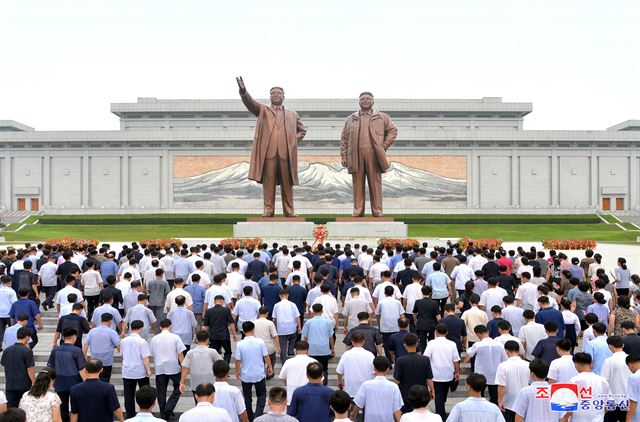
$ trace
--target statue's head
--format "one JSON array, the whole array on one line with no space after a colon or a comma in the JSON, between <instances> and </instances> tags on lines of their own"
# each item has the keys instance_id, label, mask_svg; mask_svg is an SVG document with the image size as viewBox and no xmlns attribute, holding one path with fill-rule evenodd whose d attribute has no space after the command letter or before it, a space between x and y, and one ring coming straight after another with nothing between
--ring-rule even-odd
<instances>
[{"instance_id":1,"label":"statue's head","mask_svg":"<svg viewBox=\"0 0 640 422\"><path fill-rule=\"evenodd\" d=\"M374 104L374 98L372 93L370 92L362 92L359 97L359 104L362 111L368 111L372 109Z\"/></svg>"},{"instance_id":2,"label":"statue's head","mask_svg":"<svg viewBox=\"0 0 640 422\"><path fill-rule=\"evenodd\" d=\"M275 106L279 106L283 104L284 98L284 92L283 88L279 87L273 87L270 91L270 98L271 104Z\"/></svg>"}]
</instances>

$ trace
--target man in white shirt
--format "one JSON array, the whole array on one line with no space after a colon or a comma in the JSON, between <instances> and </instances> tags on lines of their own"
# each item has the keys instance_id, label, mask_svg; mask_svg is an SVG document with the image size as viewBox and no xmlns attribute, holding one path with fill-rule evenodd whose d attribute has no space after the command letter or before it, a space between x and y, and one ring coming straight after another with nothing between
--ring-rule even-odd
<instances>
[{"instance_id":1,"label":"man in white shirt","mask_svg":"<svg viewBox=\"0 0 640 422\"><path fill-rule=\"evenodd\" d=\"M243 323L247 321L253 321L259 318L259 311L261 306L260 302L252 297L252 286L245 286L243 290L244 296L236 302L236 306L233 308L232 313L236 319L237 325L241 329Z\"/></svg>"},{"instance_id":2,"label":"man in white shirt","mask_svg":"<svg viewBox=\"0 0 640 422\"><path fill-rule=\"evenodd\" d=\"M279 293L280 300L274 307L272 314L273 321L276 325L277 329L281 359L281 364L285 363L289 356L294 354L294 348L298 333L301 333L301 325L300 313L296 305L292 302L288 300L289 294L288 290L284 289Z\"/></svg>"},{"instance_id":3,"label":"man in white shirt","mask_svg":"<svg viewBox=\"0 0 640 422\"><path fill-rule=\"evenodd\" d=\"M578 410L573 412L571 418L571 422L583 422L600 421L604 420L607 399L611 396L611 390L608 381L604 378L592 372L592 357L588 353L578 352L573 357L574 363L579 374L570 379L570 383L575 383L578 387L578 392L582 389L590 390L593 400L604 400L606 404L597 410L592 401L590 406L586 409L578 407Z\"/></svg>"},{"instance_id":4,"label":"man in white shirt","mask_svg":"<svg viewBox=\"0 0 640 422\"><path fill-rule=\"evenodd\" d=\"M46 297L42 304L45 312L48 308L53 307L53 302L58 284L57 276L56 274L58 267L55 262L55 256L50 255L47 262L40 267L38 274L40 283L42 286L45 293Z\"/></svg>"},{"instance_id":5,"label":"man in white shirt","mask_svg":"<svg viewBox=\"0 0 640 422\"><path fill-rule=\"evenodd\" d=\"M355 332L351 339L352 348L346 351L341 357L336 370L338 379L338 389L344 389L353 399L364 381L373 379L374 375L373 361L375 357L372 353L363 348L365 340L363 333Z\"/></svg>"},{"instance_id":6,"label":"man in white shirt","mask_svg":"<svg viewBox=\"0 0 640 422\"><path fill-rule=\"evenodd\" d=\"M365 409L365 422L374 421L399 421L401 414L401 409L403 402L401 394L398 385L388 380L386 376L391 364L389 360L383 356L376 356L373 361L374 369L374 379L363 382L356 394L353 401L355 405L351 413L352 420L355 420L361 409Z\"/></svg>"},{"instance_id":7,"label":"man in white shirt","mask_svg":"<svg viewBox=\"0 0 640 422\"><path fill-rule=\"evenodd\" d=\"M508 358L507 360L500 363L497 368L495 381L498 386L498 405L504 413L506 421L513 421L515 418L515 400L518 393L521 389L528 386L530 373L529 367L529 363L520 357L520 343L513 340L509 340L504 345Z\"/></svg>"},{"instance_id":8,"label":"man in white shirt","mask_svg":"<svg viewBox=\"0 0 640 422\"><path fill-rule=\"evenodd\" d=\"M329 285L325 283L321 285L320 290L322 294L315 299L312 305L318 303L323 306L323 312L322 316L334 322L335 326L334 330L337 329L339 321L338 311L338 307L337 302L335 298L331 293Z\"/></svg>"},{"instance_id":9,"label":"man in white shirt","mask_svg":"<svg viewBox=\"0 0 640 422\"><path fill-rule=\"evenodd\" d=\"M212 422L233 422L226 410L216 407L213 405L215 398L215 389L213 383L202 383L196 388L195 397L197 403L196 407L192 408L181 415L179 422L199 422L203 421Z\"/></svg>"},{"instance_id":10,"label":"man in white shirt","mask_svg":"<svg viewBox=\"0 0 640 422\"><path fill-rule=\"evenodd\" d=\"M474 332L474 328L478 325L487 325L488 319L486 312L480 309L479 306L480 297L476 294L472 294L469 300L471 307L461 315L461 319L465 324L468 337L469 347L470 347L476 342L481 341Z\"/></svg>"},{"instance_id":11,"label":"man in white shirt","mask_svg":"<svg viewBox=\"0 0 640 422\"><path fill-rule=\"evenodd\" d=\"M412 317L413 315L414 305L417 300L425 298L422 292L422 287L423 287L421 275L416 271L412 276L412 284L408 285L405 289L402 296L402 302L405 309L407 315L411 315L410 320L412 325L415 326L415 322Z\"/></svg>"},{"instance_id":12,"label":"man in white shirt","mask_svg":"<svg viewBox=\"0 0 640 422\"><path fill-rule=\"evenodd\" d=\"M485 376L489 391L490 401L497 405L498 403L498 387L495 380L497 368L500 363L507 360L507 356L504 348L502 344L490 338L487 327L480 324L474 328L474 332L480 340L472 345L468 350L463 364L468 362L475 356L475 367L474 372Z\"/></svg>"},{"instance_id":13,"label":"man in white shirt","mask_svg":"<svg viewBox=\"0 0 640 422\"><path fill-rule=\"evenodd\" d=\"M382 273L390 270L387 264L381 261L380 256L376 255L373 259L373 263L369 270L367 277L370 286L374 288L380 283L382 282Z\"/></svg>"},{"instance_id":14,"label":"man in white shirt","mask_svg":"<svg viewBox=\"0 0 640 422\"><path fill-rule=\"evenodd\" d=\"M464 290L464 286L466 282L475 280L476 278L474 270L470 266L466 264L467 258L463 255L461 255L456 257L460 263L460 264L455 267L451 273L450 278L455 281L455 289L458 291Z\"/></svg>"},{"instance_id":15,"label":"man in white shirt","mask_svg":"<svg viewBox=\"0 0 640 422\"><path fill-rule=\"evenodd\" d=\"M505 320L510 323L514 336L518 337L519 333L521 327L527 323L527 322L523 316L524 309L514 306L514 300L513 296L508 295L503 299L505 307L502 311L502 315Z\"/></svg>"},{"instance_id":16,"label":"man in white shirt","mask_svg":"<svg viewBox=\"0 0 640 422\"><path fill-rule=\"evenodd\" d=\"M295 256L289 261L288 268L290 271L293 270L293 262L297 261L301 262L301 268L304 270L311 271L313 267L311 263L308 258L302 255L302 249L300 248L296 248L295 251Z\"/></svg>"},{"instance_id":17,"label":"man in white shirt","mask_svg":"<svg viewBox=\"0 0 640 422\"><path fill-rule=\"evenodd\" d=\"M531 274L528 272L523 272L521 275L521 285L518 289L515 296L517 306L525 310L529 309L533 310L537 303L538 294L537 285L531 282Z\"/></svg>"},{"instance_id":18,"label":"man in white shirt","mask_svg":"<svg viewBox=\"0 0 640 422\"><path fill-rule=\"evenodd\" d=\"M547 335L543 324L537 323L535 321L535 313L531 310L525 310L522 315L528 323L522 326L518 336L522 343L525 349L525 359L530 361L534 359L532 353L535 347L540 340L547 338Z\"/></svg>"},{"instance_id":19,"label":"man in white shirt","mask_svg":"<svg viewBox=\"0 0 640 422\"><path fill-rule=\"evenodd\" d=\"M375 313L375 306L374 306L370 290L362 284L364 281L362 277L357 274L353 280L354 284L353 288L357 288L360 293L358 297L365 300L369 304L372 313ZM348 293L344 299L343 297L343 306L349 303L350 300L352 300L352 296Z\"/></svg>"},{"instance_id":20,"label":"man in white shirt","mask_svg":"<svg viewBox=\"0 0 640 422\"><path fill-rule=\"evenodd\" d=\"M214 306L215 298L217 295L223 296L225 305L227 305L231 309L232 303L233 292L223 283L225 279L225 274L217 274L213 279L213 285L207 289L203 306L203 316L208 309Z\"/></svg>"},{"instance_id":21,"label":"man in white shirt","mask_svg":"<svg viewBox=\"0 0 640 422\"><path fill-rule=\"evenodd\" d=\"M136 390L136 386L141 387L149 384L149 378L151 374L149 359L150 354L149 349L149 344L143 339L139 335L143 327L143 321L136 320L131 323L131 333L121 341L120 348L122 359L122 373L126 416L131 419L135 414L135 403L134 398Z\"/></svg>"},{"instance_id":22,"label":"man in white shirt","mask_svg":"<svg viewBox=\"0 0 640 422\"><path fill-rule=\"evenodd\" d=\"M0 279L2 283L2 287L0 287L0 339L4 338L4 333L7 327L10 326L10 311L13 303L18 300L15 291L11 288L12 282L11 277L2 275Z\"/></svg>"},{"instance_id":23,"label":"man in white shirt","mask_svg":"<svg viewBox=\"0 0 640 422\"><path fill-rule=\"evenodd\" d=\"M628 389L628 382L631 372L626 362L627 354L623 350L624 344L621 336L608 337L606 341L613 355L605 359L600 370L600 375L608 381L611 390L611 394L615 397L626 397ZM616 406L616 409L607 411L607 418L610 420L626 420L627 412ZM616 400L617 404L620 400Z\"/></svg>"},{"instance_id":24,"label":"man in white shirt","mask_svg":"<svg viewBox=\"0 0 640 422\"><path fill-rule=\"evenodd\" d=\"M560 357L555 359L550 363L548 373L548 381L550 384L557 383L567 383L570 379L578 374L571 354L572 344L569 339L560 339L556 345L556 350Z\"/></svg>"},{"instance_id":25,"label":"man in white shirt","mask_svg":"<svg viewBox=\"0 0 640 422\"><path fill-rule=\"evenodd\" d=\"M282 366L279 376L280 380L284 380L287 391L288 402L290 402L295 389L308 383L306 372L307 364L318 361L308 356L309 348L308 342L301 340L296 343L295 348L295 356L286 360L286 361Z\"/></svg>"},{"instance_id":26,"label":"man in white shirt","mask_svg":"<svg viewBox=\"0 0 640 422\"><path fill-rule=\"evenodd\" d=\"M433 375L433 379L435 394L435 410L445 421L446 415L445 405L450 386L452 381L458 381L460 377L460 358L456 344L452 341L447 339L448 329L447 325L443 324L436 324L435 339L428 342L424 354L425 356L429 357Z\"/></svg>"},{"instance_id":27,"label":"man in white shirt","mask_svg":"<svg viewBox=\"0 0 640 422\"><path fill-rule=\"evenodd\" d=\"M491 308L496 305L502 308L503 306L503 300L507 293L503 288L497 286L497 281L494 277L488 280L488 289L483 292L480 297L480 309L484 310L487 314L489 320L493 320L493 316L491 312Z\"/></svg>"},{"instance_id":28,"label":"man in white shirt","mask_svg":"<svg viewBox=\"0 0 640 422\"><path fill-rule=\"evenodd\" d=\"M342 313L345 319L343 322L343 333L346 335L349 330L355 327L360 323L357 316L361 312L365 312L369 313L370 309L370 304L365 299L360 296L361 291L356 287L352 287L349 291L347 297L351 299L344 304Z\"/></svg>"},{"instance_id":29,"label":"man in white shirt","mask_svg":"<svg viewBox=\"0 0 640 422\"><path fill-rule=\"evenodd\" d=\"M244 275L248 266L248 264L243 258L243 252L239 250L236 254L236 259L234 259L227 264L226 271L227 273L231 273L233 270L234 266L237 262L237 270L244 278Z\"/></svg>"},{"instance_id":30,"label":"man in white shirt","mask_svg":"<svg viewBox=\"0 0 640 422\"><path fill-rule=\"evenodd\" d=\"M367 253L361 254L358 258L358 264L363 270L365 274L365 276L367 276L369 272L369 270L373 264L373 249L369 248L368 248L366 252Z\"/></svg>"},{"instance_id":31,"label":"man in white shirt","mask_svg":"<svg viewBox=\"0 0 640 422\"><path fill-rule=\"evenodd\" d=\"M385 298L379 302L376 308L376 315L378 315L380 323L380 331L382 336L385 353L390 359L389 342L391 335L399 331L398 319L403 316L405 312L400 301L394 298L394 291L393 286L386 286L384 290Z\"/></svg>"},{"instance_id":32,"label":"man in white shirt","mask_svg":"<svg viewBox=\"0 0 640 422\"><path fill-rule=\"evenodd\" d=\"M161 332L152 338L150 342L149 350L154 362L155 376L155 381L158 392L158 402L161 418L166 419L172 416L181 394L180 389L181 365L183 358L183 352L186 348L178 335L171 333L171 321L168 319L163 319L160 323ZM166 398L169 382L173 383L173 390L171 395L168 400Z\"/></svg>"},{"instance_id":33,"label":"man in white shirt","mask_svg":"<svg viewBox=\"0 0 640 422\"><path fill-rule=\"evenodd\" d=\"M241 295L242 289L242 283L245 279L244 274L240 269L241 265L237 262L232 262L228 265L230 265L231 271L227 274L226 279L226 284L231 291L233 296L234 300L238 299Z\"/></svg>"},{"instance_id":34,"label":"man in white shirt","mask_svg":"<svg viewBox=\"0 0 640 422\"><path fill-rule=\"evenodd\" d=\"M473 256L471 256L468 260L468 264L471 269L472 269L474 273L477 271L482 271L483 266L488 262L487 258L483 256L482 252L479 250L473 250Z\"/></svg>"},{"instance_id":35,"label":"man in white shirt","mask_svg":"<svg viewBox=\"0 0 640 422\"><path fill-rule=\"evenodd\" d=\"M497 325L498 333L499 335L494 339L504 346L507 342L511 341L515 341L519 346L519 353L522 357L525 351L522 343L519 338L510 334L511 330L511 326L509 322L505 320L500 320Z\"/></svg>"},{"instance_id":36,"label":"man in white shirt","mask_svg":"<svg viewBox=\"0 0 640 422\"><path fill-rule=\"evenodd\" d=\"M191 273L186 281L186 285L191 285L191 279L194 274L199 274L201 278L199 283L207 289L211 284L211 279L208 274L204 270L204 261L200 259L195 262L196 270L192 273Z\"/></svg>"},{"instance_id":37,"label":"man in white shirt","mask_svg":"<svg viewBox=\"0 0 640 422\"><path fill-rule=\"evenodd\" d=\"M269 313L269 309L263 306L258 309L259 317L252 321L254 324L254 336L265 343L269 357L272 363L275 363L276 354L280 352L280 344L277 330L274 322L268 319Z\"/></svg>"},{"instance_id":38,"label":"man in white shirt","mask_svg":"<svg viewBox=\"0 0 640 422\"><path fill-rule=\"evenodd\" d=\"M174 288L167 296L165 302L165 313L169 314L168 313L173 310L177 307L175 300L176 297L181 296L185 296L186 306L191 312L193 309L193 303L192 296L183 288L184 282L182 278L177 278L174 282Z\"/></svg>"},{"instance_id":39,"label":"man in white shirt","mask_svg":"<svg viewBox=\"0 0 640 422\"><path fill-rule=\"evenodd\" d=\"M69 305L67 298L70 293L76 294L77 298L76 303L82 303L84 300L81 291L74 287L73 288L75 281L73 276L68 276L66 282L66 286L62 289L58 291L56 298L56 306L58 314L62 305Z\"/></svg>"},{"instance_id":40,"label":"man in white shirt","mask_svg":"<svg viewBox=\"0 0 640 422\"><path fill-rule=\"evenodd\" d=\"M514 412L519 417L518 421L534 421L557 422L560 420L564 421L565 413L551 410L550 395L545 398L538 398L539 393L539 389L549 389L549 385L545 380L547 377L549 365L544 361L540 359L534 359L529 365L531 384L523 388L518 392L514 402Z\"/></svg>"},{"instance_id":41,"label":"man in white shirt","mask_svg":"<svg viewBox=\"0 0 640 422\"><path fill-rule=\"evenodd\" d=\"M213 371L215 378L215 393L214 406L226 410L233 422L248 422L248 417L244 400L241 390L237 387L233 386L228 383L229 379L230 366L225 360L219 360L213 363Z\"/></svg>"},{"instance_id":42,"label":"man in white shirt","mask_svg":"<svg viewBox=\"0 0 640 422\"><path fill-rule=\"evenodd\" d=\"M301 261L292 261L293 270L287 275L285 285L290 286L292 283L292 279L294 275L298 275L300 278L300 285L306 288L309 283L309 278L306 269L301 271L301 265L302 265Z\"/></svg>"},{"instance_id":43,"label":"man in white shirt","mask_svg":"<svg viewBox=\"0 0 640 422\"><path fill-rule=\"evenodd\" d=\"M399 300L402 298L402 294L397 286L391 282L392 275L390 271L385 271L381 273L381 282L376 286L372 295L373 300L375 305L385 297L385 289L389 286L393 288L393 298Z\"/></svg>"}]
</instances>

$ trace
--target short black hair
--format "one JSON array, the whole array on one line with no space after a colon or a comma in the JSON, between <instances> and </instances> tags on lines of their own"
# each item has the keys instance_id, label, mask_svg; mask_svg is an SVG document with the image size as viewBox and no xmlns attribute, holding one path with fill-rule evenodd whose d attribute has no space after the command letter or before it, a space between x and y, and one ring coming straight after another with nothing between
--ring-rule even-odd
<instances>
[{"instance_id":1,"label":"short black hair","mask_svg":"<svg viewBox=\"0 0 640 422\"><path fill-rule=\"evenodd\" d=\"M349 394L342 390L336 390L331 394L329 402L331 408L337 413L346 413L350 409L351 403L351 399Z\"/></svg>"},{"instance_id":2,"label":"short black hair","mask_svg":"<svg viewBox=\"0 0 640 422\"><path fill-rule=\"evenodd\" d=\"M529 366L530 371L539 379L546 379L548 374L549 368L549 363L541 359L535 358L537 359L532 360Z\"/></svg>"},{"instance_id":3,"label":"short black hair","mask_svg":"<svg viewBox=\"0 0 640 422\"><path fill-rule=\"evenodd\" d=\"M430 398L429 396L428 389L423 385L416 384L410 387L407 397L408 402L414 409L426 407L428 404Z\"/></svg>"},{"instance_id":4,"label":"short black hair","mask_svg":"<svg viewBox=\"0 0 640 422\"><path fill-rule=\"evenodd\" d=\"M250 332L254 331L255 327L255 325L253 322L249 321L244 321L242 325L242 328L243 332Z\"/></svg>"},{"instance_id":5,"label":"short black hair","mask_svg":"<svg viewBox=\"0 0 640 422\"><path fill-rule=\"evenodd\" d=\"M591 365L592 361L592 358L590 354L582 352L578 352L573 355L573 362L579 364L587 365Z\"/></svg>"},{"instance_id":6,"label":"short black hair","mask_svg":"<svg viewBox=\"0 0 640 422\"><path fill-rule=\"evenodd\" d=\"M477 392L482 393L486 387L487 383L486 377L484 375L477 373L472 373L467 377L466 382L473 391Z\"/></svg>"},{"instance_id":7,"label":"short black hair","mask_svg":"<svg viewBox=\"0 0 640 422\"><path fill-rule=\"evenodd\" d=\"M171 326L172 324L170 319L166 318L165 318L160 321L160 327L163 328L167 328Z\"/></svg>"},{"instance_id":8,"label":"short black hair","mask_svg":"<svg viewBox=\"0 0 640 422\"><path fill-rule=\"evenodd\" d=\"M510 340L505 343L504 347L506 351L517 352L519 352L520 348L520 347L519 343L514 340Z\"/></svg>"},{"instance_id":9,"label":"short black hair","mask_svg":"<svg viewBox=\"0 0 640 422\"><path fill-rule=\"evenodd\" d=\"M196 387L195 394L196 395L200 397L206 397L210 396L215 393L215 388L213 384L211 383L201 383Z\"/></svg>"},{"instance_id":10,"label":"short black hair","mask_svg":"<svg viewBox=\"0 0 640 422\"><path fill-rule=\"evenodd\" d=\"M90 358L86 360L85 367L87 373L92 374L96 374L100 372L103 368L103 364L101 360L94 358Z\"/></svg>"},{"instance_id":11,"label":"short black hair","mask_svg":"<svg viewBox=\"0 0 640 422\"><path fill-rule=\"evenodd\" d=\"M287 392L285 388L284 387L276 386L277 387L272 387L269 392L269 401L272 403L283 404L287 402Z\"/></svg>"},{"instance_id":12,"label":"short black hair","mask_svg":"<svg viewBox=\"0 0 640 422\"><path fill-rule=\"evenodd\" d=\"M318 362L312 362L307 365L306 372L308 378L311 379L320 379L323 375L324 370L323 365Z\"/></svg>"},{"instance_id":13,"label":"short black hair","mask_svg":"<svg viewBox=\"0 0 640 422\"><path fill-rule=\"evenodd\" d=\"M374 369L379 372L384 372L388 370L390 368L391 364L390 360L385 356L376 356L373 361Z\"/></svg>"},{"instance_id":14,"label":"short black hair","mask_svg":"<svg viewBox=\"0 0 640 422\"><path fill-rule=\"evenodd\" d=\"M224 360L219 360L215 362L214 361L213 368L214 376L217 378L222 378L226 376L230 371L230 367L228 363Z\"/></svg>"},{"instance_id":15,"label":"short black hair","mask_svg":"<svg viewBox=\"0 0 640 422\"><path fill-rule=\"evenodd\" d=\"M149 385L145 385L136 391L135 396L135 400L138 405L141 409L149 409L153 407L155 402L157 398L157 389Z\"/></svg>"}]
</instances>

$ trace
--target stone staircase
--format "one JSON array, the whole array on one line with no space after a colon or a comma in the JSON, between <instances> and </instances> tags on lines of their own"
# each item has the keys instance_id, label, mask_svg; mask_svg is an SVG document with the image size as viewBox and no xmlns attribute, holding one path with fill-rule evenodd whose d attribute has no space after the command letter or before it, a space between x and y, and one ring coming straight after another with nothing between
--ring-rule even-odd
<instances>
[{"instance_id":1,"label":"stone staircase","mask_svg":"<svg viewBox=\"0 0 640 422\"><path fill-rule=\"evenodd\" d=\"M42 313L44 329L38 332L39 342L34 350L34 354L36 365L36 374L40 368L45 368L52 346L53 336L57 322L56 314L52 309ZM341 328L337 334L336 347L336 357L329 362L329 387L337 389L337 380L336 369L340 356L345 352L345 347L342 341L344 337ZM122 360L117 351L113 367L111 382L114 386L118 395L121 405L124 411L123 385L121 373L122 369ZM463 371L458 389L455 393L450 393L446 406L448 412L458 402L466 398L465 379L470 372L468 368ZM176 416L192 408L194 404L192 394L189 392L182 395L175 410ZM281 386L285 385L278 377L281 367L279 356L274 367L275 377L267 381L267 390L274 386ZM236 379L232 356L230 379L228 383L241 388L240 380ZM4 392L5 380L4 370L0 370L0 388ZM434 412L434 404L432 401L428 407ZM150 383L155 386L153 374ZM392 379L392 370L387 378ZM160 412L156 406L155 412Z\"/></svg>"}]
</instances>

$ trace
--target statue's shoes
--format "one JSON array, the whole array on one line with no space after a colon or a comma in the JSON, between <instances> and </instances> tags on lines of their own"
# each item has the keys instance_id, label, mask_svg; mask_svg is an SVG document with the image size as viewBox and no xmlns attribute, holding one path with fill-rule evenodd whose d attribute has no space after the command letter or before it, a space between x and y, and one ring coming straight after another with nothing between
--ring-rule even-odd
<instances>
[{"instance_id":1,"label":"statue's shoes","mask_svg":"<svg viewBox=\"0 0 640 422\"><path fill-rule=\"evenodd\" d=\"M299 217L299 215L294 213L290 214L285 214L285 217Z\"/></svg>"}]
</instances>

